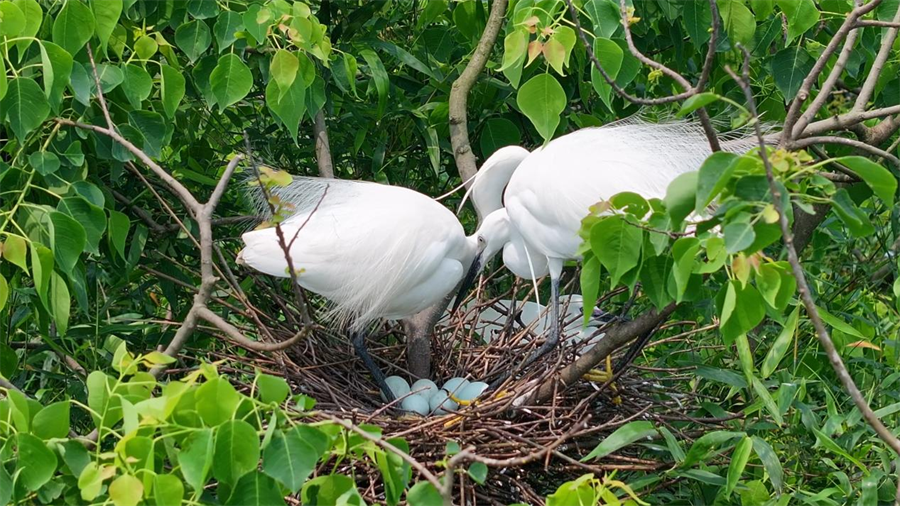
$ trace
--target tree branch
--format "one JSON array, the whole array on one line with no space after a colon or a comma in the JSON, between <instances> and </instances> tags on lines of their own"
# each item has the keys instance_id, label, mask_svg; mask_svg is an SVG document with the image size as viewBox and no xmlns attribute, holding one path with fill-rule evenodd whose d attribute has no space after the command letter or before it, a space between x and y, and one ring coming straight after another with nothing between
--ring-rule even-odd
<instances>
[{"instance_id":1,"label":"tree branch","mask_svg":"<svg viewBox=\"0 0 900 506\"><path fill-rule=\"evenodd\" d=\"M543 402L553 397L556 392L564 389L580 380L587 372L601 363L611 354L635 338L652 330L669 316L677 307L676 303L671 303L660 311L654 309L643 314L634 320L616 325L607 331L604 336L595 346L585 353L574 362L548 378L536 389L526 397L528 402Z\"/></svg>"},{"instance_id":2,"label":"tree branch","mask_svg":"<svg viewBox=\"0 0 900 506\"><path fill-rule=\"evenodd\" d=\"M333 165L327 128L324 115L324 106L316 115L314 121L315 149L317 163L320 176L326 178L334 178Z\"/></svg>"},{"instance_id":3,"label":"tree branch","mask_svg":"<svg viewBox=\"0 0 900 506\"><path fill-rule=\"evenodd\" d=\"M885 64L892 51L893 44L897 37L899 29L896 27L890 27L883 35L880 49L864 82L857 97L856 101L852 110L856 112L863 111L866 107L873 93L878 80L883 70ZM900 4L894 16L892 22L895 23L900 23Z\"/></svg>"},{"instance_id":4,"label":"tree branch","mask_svg":"<svg viewBox=\"0 0 900 506\"><path fill-rule=\"evenodd\" d=\"M815 329L818 338L831 364L842 384L865 419L878 435L896 454L900 455L900 442L883 424L873 411L848 372L820 316L813 299L795 248L787 217L781 205L782 199L768 155L762 132L758 121L754 121L754 126L760 147L760 154L766 171L766 175L777 213L789 262L797 282L797 288L800 298ZM744 92L750 112L754 118L759 119L752 91L749 84L749 54L744 47L739 46L744 53L743 74L740 78L727 65L725 69L738 84ZM900 493L896 499L900 501Z\"/></svg>"},{"instance_id":5,"label":"tree branch","mask_svg":"<svg viewBox=\"0 0 900 506\"><path fill-rule=\"evenodd\" d=\"M800 137L805 137L819 135L830 131L839 130L846 130L853 126L868 120L888 117L893 115L900 114L900 105L894 105L892 106L865 111L849 112L811 123L804 131Z\"/></svg>"},{"instance_id":6,"label":"tree branch","mask_svg":"<svg viewBox=\"0 0 900 506\"><path fill-rule=\"evenodd\" d=\"M863 142L856 140L842 137L830 136L822 136L820 137L809 137L791 142L787 145L791 149L800 149L819 144L838 144L853 147L859 150L864 151L872 155L879 156L889 160L900 167L900 159L883 150Z\"/></svg>"},{"instance_id":7,"label":"tree branch","mask_svg":"<svg viewBox=\"0 0 900 506\"><path fill-rule=\"evenodd\" d=\"M467 102L468 94L484 67L494 45L503 22L507 5L507 0L493 0L489 17L486 25L475 51L471 59L464 70L454 82L452 86L449 98L449 119L451 143L455 160L461 179L466 182L466 187L471 186L471 181L477 171L477 163L471 148L468 132L467 117Z\"/></svg>"}]
</instances>

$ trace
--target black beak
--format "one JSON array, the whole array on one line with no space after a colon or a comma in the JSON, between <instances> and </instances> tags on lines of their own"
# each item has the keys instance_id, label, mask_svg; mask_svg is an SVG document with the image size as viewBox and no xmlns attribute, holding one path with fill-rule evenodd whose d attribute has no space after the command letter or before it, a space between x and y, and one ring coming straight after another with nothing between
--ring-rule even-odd
<instances>
[{"instance_id":1,"label":"black beak","mask_svg":"<svg viewBox=\"0 0 900 506\"><path fill-rule=\"evenodd\" d=\"M471 289L475 279L478 275L483 267L482 262L482 251L479 251L476 255L468 271L464 277L460 286L460 288L456 296L454 304L450 314L452 315L456 313L469 290Z\"/></svg>"}]
</instances>

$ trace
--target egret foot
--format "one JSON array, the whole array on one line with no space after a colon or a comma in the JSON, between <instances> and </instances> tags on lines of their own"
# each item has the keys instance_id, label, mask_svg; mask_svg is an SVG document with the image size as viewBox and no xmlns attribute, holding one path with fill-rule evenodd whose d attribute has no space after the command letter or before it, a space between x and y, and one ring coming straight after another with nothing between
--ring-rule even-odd
<instances>
[{"instance_id":1,"label":"egret foot","mask_svg":"<svg viewBox=\"0 0 900 506\"><path fill-rule=\"evenodd\" d=\"M384 374L374 361L368 352L365 342L365 334L362 332L354 332L351 337L351 341L357 354L372 375L376 383L388 402L394 401L394 397L393 393L387 384Z\"/></svg>"},{"instance_id":2,"label":"egret foot","mask_svg":"<svg viewBox=\"0 0 900 506\"><path fill-rule=\"evenodd\" d=\"M604 383L611 382L609 385L613 392L617 392L617 387L612 380L615 375L612 368L611 361L611 356L606 356L606 370L592 369L582 376L585 380L600 383ZM616 394L612 400L613 404L618 405L622 403L622 400L620 396Z\"/></svg>"}]
</instances>

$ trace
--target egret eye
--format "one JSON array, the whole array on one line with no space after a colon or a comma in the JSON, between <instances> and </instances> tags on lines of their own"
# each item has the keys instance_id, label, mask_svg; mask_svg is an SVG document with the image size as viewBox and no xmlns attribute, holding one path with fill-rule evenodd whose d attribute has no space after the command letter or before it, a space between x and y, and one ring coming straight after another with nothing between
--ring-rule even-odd
<instances>
[{"instance_id":1,"label":"egret eye","mask_svg":"<svg viewBox=\"0 0 900 506\"><path fill-rule=\"evenodd\" d=\"M478 240L479 244L484 245L486 242L483 236L478 236Z\"/></svg>"}]
</instances>

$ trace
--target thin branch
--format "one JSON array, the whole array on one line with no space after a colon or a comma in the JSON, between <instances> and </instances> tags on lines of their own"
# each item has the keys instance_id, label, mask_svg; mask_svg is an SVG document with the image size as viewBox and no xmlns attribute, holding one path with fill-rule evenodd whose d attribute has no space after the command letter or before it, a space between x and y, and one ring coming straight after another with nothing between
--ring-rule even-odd
<instances>
[{"instance_id":1,"label":"thin branch","mask_svg":"<svg viewBox=\"0 0 900 506\"><path fill-rule=\"evenodd\" d=\"M812 87L825 67L829 59L836 51L842 40L853 30L858 19L875 8L883 0L873 0L867 4L858 6L851 11L815 63L812 69L803 80L795 98L792 100L784 123L781 140L781 144L787 144L797 136L794 132L794 126L799 119L803 103L809 98Z\"/></svg>"},{"instance_id":2,"label":"thin branch","mask_svg":"<svg viewBox=\"0 0 900 506\"><path fill-rule=\"evenodd\" d=\"M795 141L792 141L789 145L790 149L800 149L819 144L836 144L849 146L868 153L875 156L879 156L889 160L900 167L900 159L881 149L857 140L842 137L830 136L822 136L820 137L809 137Z\"/></svg>"},{"instance_id":3,"label":"thin branch","mask_svg":"<svg viewBox=\"0 0 900 506\"><path fill-rule=\"evenodd\" d=\"M897 37L900 28L894 27L890 27L883 35L880 49L864 82L852 110L856 112L864 110L873 94L878 80L884 68L884 66L892 51L893 44ZM900 23L900 4L892 20L893 23Z\"/></svg>"},{"instance_id":4,"label":"thin branch","mask_svg":"<svg viewBox=\"0 0 900 506\"><path fill-rule=\"evenodd\" d=\"M900 455L900 441L884 425L868 404L865 398L856 385L845 366L833 342L813 300L806 278L793 242L793 238L785 211L781 205L782 199L768 155L762 132L758 121L754 121L754 126L759 143L761 156L777 213L789 262L797 282L797 288L800 298L815 329L818 338L831 364L842 384L865 419L878 435L896 454ZM743 73L740 78L727 65L725 69L744 91L748 106L753 118L758 118L755 101L749 83L749 52L739 45L744 54ZM896 499L900 501L900 493Z\"/></svg>"},{"instance_id":5,"label":"thin branch","mask_svg":"<svg viewBox=\"0 0 900 506\"><path fill-rule=\"evenodd\" d=\"M315 147L316 159L320 176L326 178L334 178L333 163L330 148L328 133L324 115L324 107L317 112L314 121L314 125Z\"/></svg>"},{"instance_id":6,"label":"thin branch","mask_svg":"<svg viewBox=\"0 0 900 506\"><path fill-rule=\"evenodd\" d=\"M462 73L453 83L449 98L449 119L451 143L456 164L462 180L467 182L466 187L471 185L471 180L477 172L477 163L471 148L468 132L467 115L467 101L469 92L484 68L503 23L507 5L507 0L493 0L489 17L487 23L471 59Z\"/></svg>"},{"instance_id":7,"label":"thin branch","mask_svg":"<svg viewBox=\"0 0 900 506\"><path fill-rule=\"evenodd\" d=\"M106 120L108 128L112 131L116 130L115 125L111 118L108 107L103 94L101 82L90 43L88 42L86 46L88 56L90 61L99 103L103 114Z\"/></svg>"},{"instance_id":8,"label":"thin branch","mask_svg":"<svg viewBox=\"0 0 900 506\"><path fill-rule=\"evenodd\" d=\"M900 28L900 22L893 22L873 20L862 20L857 23L856 27L875 27L896 28Z\"/></svg>"},{"instance_id":9,"label":"thin branch","mask_svg":"<svg viewBox=\"0 0 900 506\"><path fill-rule=\"evenodd\" d=\"M837 130L846 130L853 126L868 120L888 117L893 115L900 114L900 105L895 105L866 111L849 112L811 123L804 131L801 137L819 135L826 132Z\"/></svg>"},{"instance_id":10,"label":"thin branch","mask_svg":"<svg viewBox=\"0 0 900 506\"><path fill-rule=\"evenodd\" d=\"M136 157L169 186L169 187L183 203L195 216L199 214L203 207L186 187L173 177L149 157L145 152L123 137L116 131L98 126L74 121L62 118L58 118L56 121L63 125L76 127L81 129L93 131L107 136L122 146Z\"/></svg>"},{"instance_id":11,"label":"thin branch","mask_svg":"<svg viewBox=\"0 0 900 506\"><path fill-rule=\"evenodd\" d=\"M315 414L359 435L361 437L396 455L415 469L438 491L442 490L442 485L439 479L421 463L414 459L409 455L387 441L364 430L350 422L333 416L323 412L316 412Z\"/></svg>"},{"instance_id":12,"label":"thin branch","mask_svg":"<svg viewBox=\"0 0 900 506\"><path fill-rule=\"evenodd\" d=\"M286 340L273 343L266 343L249 339L239 330L233 325L224 320L222 317L205 306L198 308L198 316L213 325L218 329L225 333L227 337L239 345L250 350L260 352L271 352L282 351L292 346L307 337L312 328L311 326L305 326L293 336Z\"/></svg>"}]
</instances>

